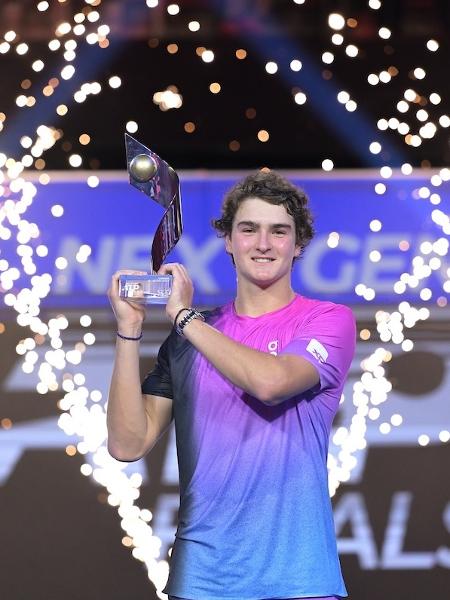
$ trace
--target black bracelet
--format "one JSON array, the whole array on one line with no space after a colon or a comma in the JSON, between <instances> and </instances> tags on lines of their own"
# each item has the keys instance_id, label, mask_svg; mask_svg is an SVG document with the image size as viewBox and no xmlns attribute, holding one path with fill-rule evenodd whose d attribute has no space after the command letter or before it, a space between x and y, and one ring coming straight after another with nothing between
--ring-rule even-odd
<instances>
[{"instance_id":1,"label":"black bracelet","mask_svg":"<svg viewBox=\"0 0 450 600\"><path fill-rule=\"evenodd\" d=\"M199 312L193 308L189 308L187 313L180 321L175 327L176 333L180 335L180 336L184 336L183 329L184 331L185 326L189 324L193 319L199 319L205 322L205 318L201 312Z\"/></svg>"},{"instance_id":2,"label":"black bracelet","mask_svg":"<svg viewBox=\"0 0 450 600\"><path fill-rule=\"evenodd\" d=\"M188 310L186 311L192 310L189 308L184 308L180 309L176 315L176 316L173 322L173 324L176 328L178 318L181 313L182 312Z\"/></svg>"},{"instance_id":3,"label":"black bracelet","mask_svg":"<svg viewBox=\"0 0 450 600\"><path fill-rule=\"evenodd\" d=\"M137 337L131 337L125 336L121 334L117 331L117 336L121 339L131 341L139 341L141 340L143 336L143 332L141 331L140 335Z\"/></svg>"}]
</instances>

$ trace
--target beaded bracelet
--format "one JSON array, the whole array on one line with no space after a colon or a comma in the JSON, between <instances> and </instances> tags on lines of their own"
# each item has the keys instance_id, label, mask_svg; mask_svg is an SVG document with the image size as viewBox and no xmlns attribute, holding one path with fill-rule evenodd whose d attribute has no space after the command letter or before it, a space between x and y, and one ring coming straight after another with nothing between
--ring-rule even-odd
<instances>
[{"instance_id":1,"label":"beaded bracelet","mask_svg":"<svg viewBox=\"0 0 450 600\"><path fill-rule=\"evenodd\" d=\"M205 318L202 313L199 312L193 308L189 308L187 314L181 319L179 323L175 325L175 330L180 336L184 336L183 330L185 326L189 324L193 319L199 319L205 322Z\"/></svg>"},{"instance_id":2,"label":"beaded bracelet","mask_svg":"<svg viewBox=\"0 0 450 600\"><path fill-rule=\"evenodd\" d=\"M125 336L121 334L117 331L117 336L121 339L131 341L139 341L141 340L143 336L143 332L141 331L140 335L137 337L131 337Z\"/></svg>"},{"instance_id":3,"label":"beaded bracelet","mask_svg":"<svg viewBox=\"0 0 450 600\"><path fill-rule=\"evenodd\" d=\"M176 315L174 321L173 319L173 324L176 328L177 322L177 320L179 316L183 311L188 311L192 309L188 308L184 307L186 308L181 308Z\"/></svg>"}]
</instances>

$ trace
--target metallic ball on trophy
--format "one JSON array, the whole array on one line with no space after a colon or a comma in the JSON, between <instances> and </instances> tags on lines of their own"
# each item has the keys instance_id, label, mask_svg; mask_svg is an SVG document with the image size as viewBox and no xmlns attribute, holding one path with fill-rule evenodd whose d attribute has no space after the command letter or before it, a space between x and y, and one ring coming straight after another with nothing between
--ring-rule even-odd
<instances>
[{"instance_id":1,"label":"metallic ball on trophy","mask_svg":"<svg viewBox=\"0 0 450 600\"><path fill-rule=\"evenodd\" d=\"M150 181L155 175L157 171L157 166L155 160L150 156L146 154L138 154L131 160L129 168L130 174L133 178L139 182L144 183Z\"/></svg>"}]
</instances>

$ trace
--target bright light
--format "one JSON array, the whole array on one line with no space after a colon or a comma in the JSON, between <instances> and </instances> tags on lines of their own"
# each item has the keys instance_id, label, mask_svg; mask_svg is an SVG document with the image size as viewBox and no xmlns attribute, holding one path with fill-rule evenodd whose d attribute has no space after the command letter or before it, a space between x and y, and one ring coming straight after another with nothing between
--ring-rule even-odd
<instances>
[{"instance_id":1,"label":"bright light","mask_svg":"<svg viewBox=\"0 0 450 600\"><path fill-rule=\"evenodd\" d=\"M43 70L44 66L45 66L43 61L41 60L37 60L32 63L32 68L35 72L39 72Z\"/></svg>"},{"instance_id":2,"label":"bright light","mask_svg":"<svg viewBox=\"0 0 450 600\"><path fill-rule=\"evenodd\" d=\"M412 165L411 165L408 163L403 163L401 167L401 171L404 175L408 175L412 174L413 170Z\"/></svg>"},{"instance_id":3,"label":"bright light","mask_svg":"<svg viewBox=\"0 0 450 600\"><path fill-rule=\"evenodd\" d=\"M29 48L27 44L26 43L22 43L17 45L16 50L17 54L22 55L26 54Z\"/></svg>"},{"instance_id":4,"label":"bright light","mask_svg":"<svg viewBox=\"0 0 450 600\"><path fill-rule=\"evenodd\" d=\"M403 420L402 416L399 414L393 414L391 417L391 424L395 426L398 426L402 424Z\"/></svg>"},{"instance_id":5,"label":"bright light","mask_svg":"<svg viewBox=\"0 0 450 600\"><path fill-rule=\"evenodd\" d=\"M69 157L69 163L71 167L77 168L81 166L82 164L82 158L81 156L77 154L74 154Z\"/></svg>"},{"instance_id":6,"label":"bright light","mask_svg":"<svg viewBox=\"0 0 450 600\"><path fill-rule=\"evenodd\" d=\"M414 74L415 78L420 80L425 78L426 74L425 70L423 68L417 67L419 68L414 69Z\"/></svg>"},{"instance_id":7,"label":"bright light","mask_svg":"<svg viewBox=\"0 0 450 600\"><path fill-rule=\"evenodd\" d=\"M346 104L350 99L350 95L348 92L344 91L340 91L337 96L337 99L339 103Z\"/></svg>"},{"instance_id":8,"label":"bright light","mask_svg":"<svg viewBox=\"0 0 450 600\"><path fill-rule=\"evenodd\" d=\"M337 31L342 30L345 26L345 19L341 14L335 13L331 13L328 18L328 23L330 27L331 28Z\"/></svg>"},{"instance_id":9,"label":"bright light","mask_svg":"<svg viewBox=\"0 0 450 600\"><path fill-rule=\"evenodd\" d=\"M431 103L435 105L439 104L441 102L441 98L439 94L435 93L431 93L429 98Z\"/></svg>"},{"instance_id":10,"label":"bright light","mask_svg":"<svg viewBox=\"0 0 450 600\"><path fill-rule=\"evenodd\" d=\"M190 31L195 32L199 31L200 27L200 23L197 21L191 21L190 23L189 21L188 27Z\"/></svg>"},{"instance_id":11,"label":"bright light","mask_svg":"<svg viewBox=\"0 0 450 600\"><path fill-rule=\"evenodd\" d=\"M375 219L371 221L369 226L370 228L373 232L377 232L381 230L382 226L382 223L377 219Z\"/></svg>"},{"instance_id":12,"label":"bright light","mask_svg":"<svg viewBox=\"0 0 450 600\"><path fill-rule=\"evenodd\" d=\"M215 57L213 51L209 50L205 50L202 54L201 57L203 61L207 63L211 63L214 59Z\"/></svg>"},{"instance_id":13,"label":"bright light","mask_svg":"<svg viewBox=\"0 0 450 600\"><path fill-rule=\"evenodd\" d=\"M163 91L156 92L153 96L153 102L159 106L162 111L166 111L172 109L177 109L181 107L183 102L182 97L178 92L175 86L171 86Z\"/></svg>"},{"instance_id":14,"label":"bright light","mask_svg":"<svg viewBox=\"0 0 450 600\"><path fill-rule=\"evenodd\" d=\"M274 74L278 71L278 67L277 63L273 62L274 61L270 61L266 63L265 68L266 72L270 74Z\"/></svg>"},{"instance_id":15,"label":"bright light","mask_svg":"<svg viewBox=\"0 0 450 600\"><path fill-rule=\"evenodd\" d=\"M137 122L133 121L129 121L128 123L127 121L126 128L127 132L133 134L137 132L138 130L138 126Z\"/></svg>"},{"instance_id":16,"label":"bright light","mask_svg":"<svg viewBox=\"0 0 450 600\"><path fill-rule=\"evenodd\" d=\"M108 82L111 88L116 89L120 87L122 82L120 77L116 76L111 76Z\"/></svg>"},{"instance_id":17,"label":"bright light","mask_svg":"<svg viewBox=\"0 0 450 600\"><path fill-rule=\"evenodd\" d=\"M302 92L297 92L294 97L294 101L298 104L300 105L305 104L305 103L307 99L306 95Z\"/></svg>"},{"instance_id":18,"label":"bright light","mask_svg":"<svg viewBox=\"0 0 450 600\"><path fill-rule=\"evenodd\" d=\"M61 77L66 80L68 80L73 76L75 72L75 68L71 65L68 65L64 67L61 72Z\"/></svg>"},{"instance_id":19,"label":"bright light","mask_svg":"<svg viewBox=\"0 0 450 600\"><path fill-rule=\"evenodd\" d=\"M61 217L64 213L64 209L62 205L53 205L51 208L51 212L54 217Z\"/></svg>"},{"instance_id":20,"label":"bright light","mask_svg":"<svg viewBox=\"0 0 450 600\"><path fill-rule=\"evenodd\" d=\"M354 45L348 45L345 50L346 54L350 57L356 57L358 54L358 48Z\"/></svg>"},{"instance_id":21,"label":"bright light","mask_svg":"<svg viewBox=\"0 0 450 600\"><path fill-rule=\"evenodd\" d=\"M87 183L89 187L94 188L98 187L99 183L99 178L96 176L92 175L87 178Z\"/></svg>"}]
</instances>

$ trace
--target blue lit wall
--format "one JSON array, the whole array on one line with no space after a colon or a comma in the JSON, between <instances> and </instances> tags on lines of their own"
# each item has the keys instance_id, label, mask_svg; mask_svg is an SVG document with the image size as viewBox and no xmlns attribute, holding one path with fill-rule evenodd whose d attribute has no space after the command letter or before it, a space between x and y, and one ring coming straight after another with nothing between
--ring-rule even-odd
<instances>
[{"instance_id":1,"label":"blue lit wall","mask_svg":"<svg viewBox=\"0 0 450 600\"><path fill-rule=\"evenodd\" d=\"M293 271L293 287L303 295L347 303L362 303L367 302L355 293L355 286L361 282L376 291L374 303L391 303L400 300L392 287L403 272L410 270L411 261L424 240L438 238L442 233L429 216L435 208L445 211L448 184L444 184L439 190L443 200L439 207L431 205L429 199L419 198L418 190L427 184L426 178L402 177L389 179L385 195L375 194L374 186L381 179L362 175L334 176L322 174L315 176L298 174L291 178L308 192L315 217L316 236ZM159 206L130 186L124 178L115 180L110 179L91 189L85 181L52 181L48 186L40 186L34 202L26 217L38 223L42 236L35 242L48 245L48 256L38 260L39 269L46 269L55 280L52 292L45 305L106 305L105 293L111 273L120 268L148 269L152 234L163 213ZM237 175L195 177L191 175L182 177L184 234L169 259L181 262L187 266L195 285L197 303L220 303L232 297L235 289L235 274L229 258L223 250L223 241L217 237L210 224L212 218L218 216L223 195L236 179ZM433 302L442 292L442 284L448 277L437 269L424 284L433 291ZM81 244L88 244L93 251L86 262L78 263L76 255ZM421 285L415 289L406 290L401 299L417 300ZM332 249L327 243L330 232L339 232L339 245ZM64 215L59 218L52 217L51 208L55 204L64 205ZM55 259L60 255L68 260L68 267L61 271L55 267ZM383 226L379 232L372 232L368 224L374 219L380 220ZM380 262L372 262L368 256L371 250L379 250L382 256ZM14 251L11 241L4 244L3 257ZM407 241L410 247L405 251L398 246L401 241Z\"/></svg>"}]
</instances>

